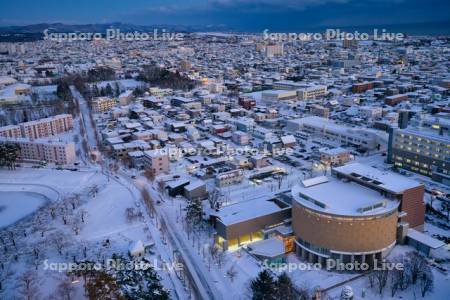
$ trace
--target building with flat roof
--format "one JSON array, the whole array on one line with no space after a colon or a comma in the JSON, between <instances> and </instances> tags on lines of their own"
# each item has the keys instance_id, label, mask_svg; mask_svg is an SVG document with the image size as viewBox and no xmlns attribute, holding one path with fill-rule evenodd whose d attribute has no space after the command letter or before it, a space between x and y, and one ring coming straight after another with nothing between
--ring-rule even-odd
<instances>
[{"instance_id":1,"label":"building with flat roof","mask_svg":"<svg viewBox=\"0 0 450 300\"><path fill-rule=\"evenodd\" d=\"M288 120L285 128L290 131L302 131L312 135L336 142L342 145L348 145L363 149L367 149L371 150L380 148L387 143L388 138L386 133L382 132L378 132L370 129L356 128L338 124L331 120L315 116L306 117L298 119Z\"/></svg>"},{"instance_id":2,"label":"building with flat roof","mask_svg":"<svg viewBox=\"0 0 450 300\"><path fill-rule=\"evenodd\" d=\"M423 225L424 219L423 186L414 181L391 172L384 172L358 163L354 163L332 169L333 176L329 177L325 176L304 180L299 184L292 188L292 226L296 239L297 254L303 258L312 262L324 263L329 259L347 263L356 261L373 265L375 259L380 260L387 255L392 248L408 231L409 226L419 228Z\"/></svg>"},{"instance_id":3,"label":"building with flat roof","mask_svg":"<svg viewBox=\"0 0 450 300\"><path fill-rule=\"evenodd\" d=\"M19 124L21 131L21 136L32 139L37 139L66 132L73 128L73 120L72 115L68 114L62 114L50 117L32 121L26 122Z\"/></svg>"},{"instance_id":4,"label":"building with flat roof","mask_svg":"<svg viewBox=\"0 0 450 300\"><path fill-rule=\"evenodd\" d=\"M320 162L328 166L339 166L344 164L350 161L350 152L346 149L339 147L335 147L337 148L327 149L321 149L319 150L320 158Z\"/></svg>"},{"instance_id":5,"label":"building with flat roof","mask_svg":"<svg viewBox=\"0 0 450 300\"><path fill-rule=\"evenodd\" d=\"M323 97L327 94L327 87L323 85L313 85L308 87L297 90L297 95L299 100L311 100Z\"/></svg>"},{"instance_id":6,"label":"building with flat roof","mask_svg":"<svg viewBox=\"0 0 450 300\"><path fill-rule=\"evenodd\" d=\"M9 125L1 127L0 128L0 137L13 138L17 138L22 136L20 126L18 125Z\"/></svg>"},{"instance_id":7,"label":"building with flat roof","mask_svg":"<svg viewBox=\"0 0 450 300\"><path fill-rule=\"evenodd\" d=\"M50 163L54 163L58 165L72 165L76 160L75 144L73 143L39 139L40 140L31 140L27 138L8 138L0 137L0 143L6 143L19 145L20 150L18 159L26 161L44 161Z\"/></svg>"},{"instance_id":8,"label":"building with flat roof","mask_svg":"<svg viewBox=\"0 0 450 300\"><path fill-rule=\"evenodd\" d=\"M441 120L431 124L431 122L429 127L409 127L405 129L400 129L396 128L390 130L388 150L388 161L397 167L404 169L430 177L436 181L450 186L450 139L449 120Z\"/></svg>"},{"instance_id":9,"label":"building with flat roof","mask_svg":"<svg viewBox=\"0 0 450 300\"><path fill-rule=\"evenodd\" d=\"M338 178L344 178L347 180L352 181L370 188L390 198L394 198L400 201L399 209L401 213L400 218L402 222L408 223L409 227L422 230L425 218L424 187L421 183L389 171L382 171L367 165L358 163L353 163L332 169L332 173Z\"/></svg>"},{"instance_id":10,"label":"building with flat roof","mask_svg":"<svg viewBox=\"0 0 450 300\"><path fill-rule=\"evenodd\" d=\"M92 108L93 112L98 113L104 112L107 111L116 106L117 102L116 103L116 99L108 97L95 97L97 98L93 98L90 103Z\"/></svg>"},{"instance_id":11,"label":"building with flat roof","mask_svg":"<svg viewBox=\"0 0 450 300\"><path fill-rule=\"evenodd\" d=\"M168 151L158 150L150 150L148 151L144 151L144 153L143 162L146 169L150 171L153 176L157 176L161 174L168 173L170 170L169 156L167 152Z\"/></svg>"},{"instance_id":12,"label":"building with flat roof","mask_svg":"<svg viewBox=\"0 0 450 300\"><path fill-rule=\"evenodd\" d=\"M268 102L273 102L291 100L296 100L298 99L297 95L297 91L293 90L270 90L266 91L262 91L262 100Z\"/></svg>"},{"instance_id":13,"label":"building with flat roof","mask_svg":"<svg viewBox=\"0 0 450 300\"><path fill-rule=\"evenodd\" d=\"M264 239L264 231L268 229L282 224L285 220L290 218L291 210L291 206L282 200L275 198L264 199L255 199L234 204L221 208L220 211L212 213L213 221L217 232L216 237L216 243L225 249L234 250L249 243Z\"/></svg>"}]
</instances>

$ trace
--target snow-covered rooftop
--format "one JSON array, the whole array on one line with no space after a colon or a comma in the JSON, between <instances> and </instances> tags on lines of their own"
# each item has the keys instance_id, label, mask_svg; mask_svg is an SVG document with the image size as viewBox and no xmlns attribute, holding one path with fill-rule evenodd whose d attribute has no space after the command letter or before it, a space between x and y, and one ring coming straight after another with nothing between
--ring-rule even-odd
<instances>
[{"instance_id":1,"label":"snow-covered rooftop","mask_svg":"<svg viewBox=\"0 0 450 300\"><path fill-rule=\"evenodd\" d=\"M242 202L224 207L220 211L215 214L221 221L224 225L230 225L235 224L259 217L274 213L286 208L280 207L277 203L268 199L256 199Z\"/></svg>"},{"instance_id":2,"label":"snow-covered rooftop","mask_svg":"<svg viewBox=\"0 0 450 300\"><path fill-rule=\"evenodd\" d=\"M445 245L445 243L430 236L413 229L408 229L408 233L407 234L408 238L410 238L423 244L424 244L433 249L436 249L444 245Z\"/></svg>"},{"instance_id":3,"label":"snow-covered rooftop","mask_svg":"<svg viewBox=\"0 0 450 300\"><path fill-rule=\"evenodd\" d=\"M275 238L269 238L271 239L262 240L249 244L248 247L250 249L250 253L256 255L270 258L274 258L282 255L285 253L285 249L283 240Z\"/></svg>"},{"instance_id":4,"label":"snow-covered rooftop","mask_svg":"<svg viewBox=\"0 0 450 300\"><path fill-rule=\"evenodd\" d=\"M334 215L355 216L361 216L376 215L388 212L397 208L399 202L394 200L388 200L381 195L376 191L352 182L346 182L330 177L326 181L322 175L318 180L308 179L313 183L307 182L307 184L297 185L292 188L292 194L294 199L303 206L307 207L314 210Z\"/></svg>"},{"instance_id":5,"label":"snow-covered rooftop","mask_svg":"<svg viewBox=\"0 0 450 300\"><path fill-rule=\"evenodd\" d=\"M370 166L359 163L353 163L332 169L337 172L341 173L364 180L364 178L370 179L372 183L379 187L395 193L400 193L405 190L417 187L421 185L420 183L416 181L397 174L392 172L379 170Z\"/></svg>"}]
</instances>

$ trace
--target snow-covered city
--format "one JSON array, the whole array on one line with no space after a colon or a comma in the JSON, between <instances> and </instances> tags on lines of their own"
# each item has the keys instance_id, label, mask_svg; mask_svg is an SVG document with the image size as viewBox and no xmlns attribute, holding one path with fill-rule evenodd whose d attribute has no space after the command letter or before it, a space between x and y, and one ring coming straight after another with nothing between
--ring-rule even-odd
<instances>
[{"instance_id":1,"label":"snow-covered city","mask_svg":"<svg viewBox=\"0 0 450 300\"><path fill-rule=\"evenodd\" d=\"M142 15L133 16L126 1L119 1L88 22L89 9L99 9L97 1L61 2L64 9L50 8L52 1L42 0L42 7L20 0L15 3L0 2L0 172L0 299L66 299L270 299L450 299L450 19L438 19L450 4L437 0L434 8L423 8L422 15L434 15L439 24L408 25L408 15L419 17L408 10L393 26L373 27L368 24L389 24L402 13L394 9L405 4L422 8L416 1L390 1L367 3L367 10L342 29L326 29L327 10L338 9L347 24L352 20L349 11L362 9L353 1L211 1L189 4L171 1L167 7L156 1L135 1L145 11L160 14L155 20L141 21ZM293 18L292 13L305 14L310 11L319 14L316 28ZM234 11L238 6L259 29L231 21L245 16ZM382 5L388 12L376 22L368 17L379 13ZM30 5L26 18L17 12ZM196 14L183 16L188 5ZM217 18L216 23L205 16L207 11ZM180 19L164 21L173 14Z\"/></svg>"}]
</instances>

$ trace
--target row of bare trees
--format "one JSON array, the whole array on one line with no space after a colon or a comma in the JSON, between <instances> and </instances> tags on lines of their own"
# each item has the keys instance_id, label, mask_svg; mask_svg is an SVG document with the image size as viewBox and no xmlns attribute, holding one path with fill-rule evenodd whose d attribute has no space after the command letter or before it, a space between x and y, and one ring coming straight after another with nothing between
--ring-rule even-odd
<instances>
[{"instance_id":1,"label":"row of bare trees","mask_svg":"<svg viewBox=\"0 0 450 300\"><path fill-rule=\"evenodd\" d=\"M412 289L419 288L422 297L433 290L434 282L432 271L425 258L416 252L409 252L405 255L402 255L395 258L391 263L400 267L391 268L376 268L368 277L370 287L376 289L380 296L383 292L387 286L390 290L391 297L394 297L398 291L404 291L411 287Z\"/></svg>"}]
</instances>

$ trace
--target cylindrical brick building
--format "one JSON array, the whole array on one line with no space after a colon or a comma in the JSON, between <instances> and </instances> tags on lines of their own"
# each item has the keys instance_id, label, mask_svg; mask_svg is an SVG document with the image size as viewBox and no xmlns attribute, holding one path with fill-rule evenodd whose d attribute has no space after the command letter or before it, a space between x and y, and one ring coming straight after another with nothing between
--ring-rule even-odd
<instances>
[{"instance_id":1,"label":"cylindrical brick building","mask_svg":"<svg viewBox=\"0 0 450 300\"><path fill-rule=\"evenodd\" d=\"M298 255L311 262L318 262L323 264L329 259L344 263L358 262L373 265L374 259L381 260L396 243L396 237L398 218L398 209L399 201L395 199L390 199L378 192L355 183L342 181L335 178L319 177L304 181L292 189L293 198L292 213L292 225L296 238L296 250Z\"/></svg>"}]
</instances>

